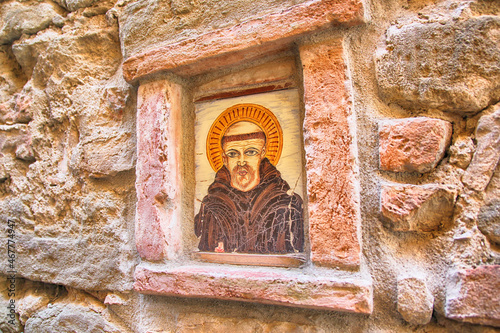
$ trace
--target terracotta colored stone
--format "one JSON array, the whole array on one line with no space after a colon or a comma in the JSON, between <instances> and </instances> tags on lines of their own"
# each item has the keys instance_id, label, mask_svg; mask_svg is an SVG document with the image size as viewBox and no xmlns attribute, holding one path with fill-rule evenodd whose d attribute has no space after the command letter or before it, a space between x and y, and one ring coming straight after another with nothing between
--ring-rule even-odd
<instances>
[{"instance_id":1,"label":"terracotta colored stone","mask_svg":"<svg viewBox=\"0 0 500 333\"><path fill-rule=\"evenodd\" d=\"M500 158L500 103L489 108L489 112L480 118L476 130L477 148L472 160L465 173L462 179L463 183L470 188L476 191L484 191L491 179Z\"/></svg>"},{"instance_id":2,"label":"terracotta colored stone","mask_svg":"<svg viewBox=\"0 0 500 333\"><path fill-rule=\"evenodd\" d=\"M490 265L488 266L482 266L472 269L460 270L453 275L449 285L447 286L445 312L447 317L453 319L471 323L500 327L500 265Z\"/></svg>"},{"instance_id":3,"label":"terracotta colored stone","mask_svg":"<svg viewBox=\"0 0 500 333\"><path fill-rule=\"evenodd\" d=\"M425 232L437 230L447 224L451 223L453 214L455 200L457 195L456 191L446 186L437 184L419 185L383 185L381 193L381 203L380 207L382 215L389 221L393 230L400 231L421 231Z\"/></svg>"},{"instance_id":4,"label":"terracotta colored stone","mask_svg":"<svg viewBox=\"0 0 500 333\"><path fill-rule=\"evenodd\" d=\"M383 121L379 127L379 146L380 168L383 170L395 172L418 172L423 173L431 171L438 163L444 155L447 147L450 143L452 131L452 124L444 120L421 117L419 118L411 118Z\"/></svg>"},{"instance_id":5,"label":"terracotta colored stone","mask_svg":"<svg viewBox=\"0 0 500 333\"><path fill-rule=\"evenodd\" d=\"M354 122L350 108L349 95L345 84L346 78L341 39L321 44L304 46L299 49L303 66L305 110L304 131L308 187L309 232L311 244L311 260L319 265L358 267L360 258L360 241L357 236L360 223L358 181L356 175L356 150L354 144Z\"/></svg>"},{"instance_id":6,"label":"terracotta colored stone","mask_svg":"<svg viewBox=\"0 0 500 333\"><path fill-rule=\"evenodd\" d=\"M425 325L429 323L432 317L433 310L434 298L428 289L425 280L419 277L412 276L408 277L407 276L398 278L397 291L398 296L397 303L397 308L402 317L408 322L415 325Z\"/></svg>"},{"instance_id":7,"label":"terracotta colored stone","mask_svg":"<svg viewBox=\"0 0 500 333\"><path fill-rule=\"evenodd\" d=\"M195 38L156 48L129 58L123 64L124 77L129 81L137 79L146 75L166 70L170 70L182 75L192 75L252 59L271 51L275 51L289 45L295 37L306 33L323 29L335 24L342 25L354 25L363 22L363 5L361 0L344 0L338 1L323 0L319 1L312 1L294 6L283 12L267 15L260 18L247 21L229 28L212 31Z\"/></svg>"},{"instance_id":8,"label":"terracotta colored stone","mask_svg":"<svg viewBox=\"0 0 500 333\"><path fill-rule=\"evenodd\" d=\"M244 270L232 267L226 267L188 266L159 270L138 266L135 272L135 290L142 293L176 296L181 296L246 301L320 309L369 314L372 310L372 291L371 284L359 277L349 278L330 278L306 275L298 271L265 272L254 270Z\"/></svg>"},{"instance_id":9,"label":"terracotta colored stone","mask_svg":"<svg viewBox=\"0 0 500 333\"><path fill-rule=\"evenodd\" d=\"M138 251L141 257L148 260L159 260L166 257L172 259L180 248L181 237L180 214L180 189L181 185L180 174L180 153L181 123L180 119L181 111L181 86L163 81L142 84L139 88L138 97L137 133L141 133L137 139L137 159L136 178L137 204L135 238Z\"/></svg>"},{"instance_id":10,"label":"terracotta colored stone","mask_svg":"<svg viewBox=\"0 0 500 333\"><path fill-rule=\"evenodd\" d=\"M248 94L282 89L296 87L296 80L295 78L297 71L294 57L285 57L261 65L223 76L197 87L194 92L194 101L200 101L214 99L234 97Z\"/></svg>"}]
</instances>

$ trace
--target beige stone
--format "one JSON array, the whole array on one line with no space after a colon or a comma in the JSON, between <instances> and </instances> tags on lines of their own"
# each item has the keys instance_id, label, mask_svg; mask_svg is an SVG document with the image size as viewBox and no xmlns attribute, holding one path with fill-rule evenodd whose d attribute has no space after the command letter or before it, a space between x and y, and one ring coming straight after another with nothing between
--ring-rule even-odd
<instances>
[{"instance_id":1,"label":"beige stone","mask_svg":"<svg viewBox=\"0 0 500 333\"><path fill-rule=\"evenodd\" d=\"M496 199L498 200L493 200L480 208L477 220L478 227L481 231L484 234L494 243L500 244L500 199Z\"/></svg>"},{"instance_id":2,"label":"beige stone","mask_svg":"<svg viewBox=\"0 0 500 333\"><path fill-rule=\"evenodd\" d=\"M397 310L406 321L414 325L425 325L429 323L431 319L433 311L434 298L427 286L425 279L415 276L402 276L398 278L397 285Z\"/></svg>"},{"instance_id":3,"label":"beige stone","mask_svg":"<svg viewBox=\"0 0 500 333\"><path fill-rule=\"evenodd\" d=\"M497 65L500 61L499 35L500 27L500 17L487 15L460 20L441 18L439 22L416 22L391 26L385 33L385 44L377 51L376 58L377 80L381 95L387 103L396 103L406 108L416 110L433 108L460 113L480 111L500 98L500 69Z\"/></svg>"},{"instance_id":4,"label":"beige stone","mask_svg":"<svg viewBox=\"0 0 500 333\"><path fill-rule=\"evenodd\" d=\"M449 225L452 221L455 200L457 195L456 191L449 187L437 184L417 185L383 185L381 192L380 207L382 216L388 220L392 229L396 231L416 231L427 232L437 230Z\"/></svg>"},{"instance_id":5,"label":"beige stone","mask_svg":"<svg viewBox=\"0 0 500 333\"><path fill-rule=\"evenodd\" d=\"M27 320L24 332L29 333L45 333L58 332L62 333L79 332L92 332L119 333L130 332L122 327L115 325L104 318L99 314L84 306L72 304L50 304L48 307L38 312Z\"/></svg>"},{"instance_id":6,"label":"beige stone","mask_svg":"<svg viewBox=\"0 0 500 333\"><path fill-rule=\"evenodd\" d=\"M343 55L342 40L336 40L321 44L309 45L300 48L300 54L303 67L305 112L304 127L304 137L305 143L309 222L309 233L311 244L311 260L319 265L358 267L360 259L360 241L358 237L358 229L360 225L358 182L356 175L356 152L353 142L355 140L354 127L349 101L349 94L345 85L346 76Z\"/></svg>"},{"instance_id":7,"label":"beige stone","mask_svg":"<svg viewBox=\"0 0 500 333\"><path fill-rule=\"evenodd\" d=\"M0 125L0 151L2 154L8 155L12 153L17 158L24 161L29 162L34 162L35 160L33 151L32 146L31 138L31 134L27 125L23 124L16 124L14 125Z\"/></svg>"},{"instance_id":8,"label":"beige stone","mask_svg":"<svg viewBox=\"0 0 500 333\"><path fill-rule=\"evenodd\" d=\"M477 149L471 162L462 178L463 183L471 189L478 191L483 191L489 183L500 158L500 103L489 108L488 112L480 118L475 133L477 144Z\"/></svg>"},{"instance_id":9,"label":"beige stone","mask_svg":"<svg viewBox=\"0 0 500 333\"><path fill-rule=\"evenodd\" d=\"M498 292L500 289L500 265L491 265L489 266L482 266L471 269L459 270L451 276L446 289L446 300L445 311L446 317L456 320L472 323L500 327L500 295Z\"/></svg>"},{"instance_id":10,"label":"beige stone","mask_svg":"<svg viewBox=\"0 0 500 333\"><path fill-rule=\"evenodd\" d=\"M7 44L19 38L23 34L34 34L48 27L54 17L61 12L60 8L52 2L43 2L35 4L15 2L0 3L0 44Z\"/></svg>"},{"instance_id":11,"label":"beige stone","mask_svg":"<svg viewBox=\"0 0 500 333\"><path fill-rule=\"evenodd\" d=\"M122 131L115 129L102 129L98 132L94 132L98 135L90 135L84 140L80 141L73 151L70 163L70 167L74 170L78 170L86 172L92 177L101 178L115 175L120 172L133 169L135 165L135 156L133 135L128 131Z\"/></svg>"},{"instance_id":12,"label":"beige stone","mask_svg":"<svg viewBox=\"0 0 500 333\"><path fill-rule=\"evenodd\" d=\"M0 47L0 104L0 122L5 122L3 114L11 110L6 110L1 106L11 98L14 93L21 91L22 87L25 83L26 79L22 72L21 68L16 61L10 47L2 44Z\"/></svg>"},{"instance_id":13,"label":"beige stone","mask_svg":"<svg viewBox=\"0 0 500 333\"><path fill-rule=\"evenodd\" d=\"M411 118L382 121L379 126L379 147L380 169L395 172L418 172L423 173L431 171L437 165L444 155L447 148L450 143L452 131L452 124L443 120L423 117Z\"/></svg>"},{"instance_id":14,"label":"beige stone","mask_svg":"<svg viewBox=\"0 0 500 333\"><path fill-rule=\"evenodd\" d=\"M239 333L252 333L256 332L271 333L284 333L288 332L305 333L315 333L319 331L313 325L301 324L290 322L277 321L269 322L262 322L256 319L245 317L229 318L202 313L184 313L180 315L176 324L176 332L183 333L193 332L193 333L202 331L207 332L234 332L236 327ZM149 333L166 333L166 331L152 331Z\"/></svg>"},{"instance_id":15,"label":"beige stone","mask_svg":"<svg viewBox=\"0 0 500 333\"><path fill-rule=\"evenodd\" d=\"M470 163L472 159L473 155L475 151L475 146L472 139L469 137L459 137L452 145L449 150L450 154L449 163L454 164L463 169L466 169Z\"/></svg>"},{"instance_id":16,"label":"beige stone","mask_svg":"<svg viewBox=\"0 0 500 333\"><path fill-rule=\"evenodd\" d=\"M500 244L500 164L498 164L496 170L491 179L486 189L483 193L484 201L482 202L477 215L477 225L480 231L493 243Z\"/></svg>"}]
</instances>

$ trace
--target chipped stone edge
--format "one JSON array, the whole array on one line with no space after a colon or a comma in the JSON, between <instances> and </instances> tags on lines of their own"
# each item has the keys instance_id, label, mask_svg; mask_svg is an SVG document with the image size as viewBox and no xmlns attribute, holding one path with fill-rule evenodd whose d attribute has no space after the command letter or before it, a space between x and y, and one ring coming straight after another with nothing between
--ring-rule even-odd
<instances>
[{"instance_id":1,"label":"chipped stone edge","mask_svg":"<svg viewBox=\"0 0 500 333\"><path fill-rule=\"evenodd\" d=\"M267 15L257 19L250 20L232 27L208 32L195 38L157 47L140 54L132 56L125 60L123 64L123 73L126 80L130 82L151 74L167 70L171 70L182 75L194 75L213 68L214 57L225 66L247 60L252 57L257 57L265 52L274 51L292 43L294 38L310 32L326 29L332 25L351 26L360 24L365 22L364 7L362 0L342 0L338 1L324 0L315 0L294 6L288 10ZM259 31L259 38L255 38L255 31ZM211 64L207 64L204 60L210 60Z\"/></svg>"},{"instance_id":2,"label":"chipped stone edge","mask_svg":"<svg viewBox=\"0 0 500 333\"><path fill-rule=\"evenodd\" d=\"M339 277L316 274L307 274L301 271L286 271L278 269L262 271L250 268L230 267L222 267L214 264L204 265L192 265L160 267L144 263L136 267L135 274L134 290L140 293L169 296L231 300L314 309L355 313L370 315L373 310L373 289L371 281L357 274L353 273L348 276L343 275Z\"/></svg>"}]
</instances>

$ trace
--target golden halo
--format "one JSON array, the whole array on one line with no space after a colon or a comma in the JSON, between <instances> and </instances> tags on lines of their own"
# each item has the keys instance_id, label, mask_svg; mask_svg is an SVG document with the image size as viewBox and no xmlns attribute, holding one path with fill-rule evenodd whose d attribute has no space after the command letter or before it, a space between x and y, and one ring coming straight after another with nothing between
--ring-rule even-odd
<instances>
[{"instance_id":1,"label":"golden halo","mask_svg":"<svg viewBox=\"0 0 500 333\"><path fill-rule=\"evenodd\" d=\"M217 172L223 165L221 141L228 127L237 122L242 121L247 121L252 122L259 126L265 133L267 139L266 146L266 156L273 165L277 164L281 155L283 143L283 135L281 127L275 115L268 109L260 105L254 104L238 104L230 107L220 114L211 127L208 134L206 143L207 151L207 157L213 170Z\"/></svg>"}]
</instances>

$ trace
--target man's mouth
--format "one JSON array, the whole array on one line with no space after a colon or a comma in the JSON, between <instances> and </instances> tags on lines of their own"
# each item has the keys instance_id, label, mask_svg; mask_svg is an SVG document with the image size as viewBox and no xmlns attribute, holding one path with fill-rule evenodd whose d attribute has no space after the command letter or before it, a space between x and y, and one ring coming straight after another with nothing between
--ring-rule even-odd
<instances>
[{"instance_id":1,"label":"man's mouth","mask_svg":"<svg viewBox=\"0 0 500 333\"><path fill-rule=\"evenodd\" d=\"M242 177L246 176L248 172L245 170L240 170L239 172L238 170L238 175Z\"/></svg>"}]
</instances>

